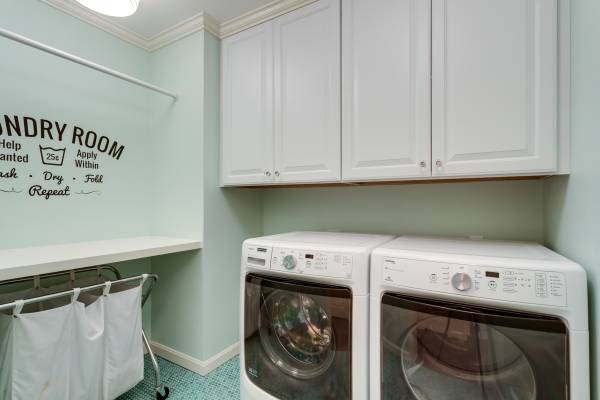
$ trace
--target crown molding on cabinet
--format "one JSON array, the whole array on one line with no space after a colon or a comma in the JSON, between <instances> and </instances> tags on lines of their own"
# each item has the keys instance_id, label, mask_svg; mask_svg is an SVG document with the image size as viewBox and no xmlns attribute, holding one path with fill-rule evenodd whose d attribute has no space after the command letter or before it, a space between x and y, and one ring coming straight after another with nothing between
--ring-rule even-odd
<instances>
[{"instance_id":1,"label":"crown molding on cabinet","mask_svg":"<svg viewBox=\"0 0 600 400\"><path fill-rule=\"evenodd\" d=\"M317 1L319 0L276 0L272 2L256 9L224 22L220 26L219 37L224 38L279 16Z\"/></svg>"},{"instance_id":2,"label":"crown molding on cabinet","mask_svg":"<svg viewBox=\"0 0 600 400\"><path fill-rule=\"evenodd\" d=\"M40 0L47 4L96 27L125 41L147 51L152 52L183 38L198 31L205 30L220 38L224 38L286 13L302 7L319 0L276 0L263 6L222 23L205 13L201 12L169 28L150 38L144 37L74 2L66 0Z\"/></svg>"}]
</instances>

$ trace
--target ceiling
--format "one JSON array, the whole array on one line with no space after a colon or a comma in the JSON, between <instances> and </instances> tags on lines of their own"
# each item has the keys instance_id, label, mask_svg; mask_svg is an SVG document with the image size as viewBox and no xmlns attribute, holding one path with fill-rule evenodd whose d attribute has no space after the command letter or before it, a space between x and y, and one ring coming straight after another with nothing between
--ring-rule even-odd
<instances>
[{"instance_id":1,"label":"ceiling","mask_svg":"<svg viewBox=\"0 0 600 400\"><path fill-rule=\"evenodd\" d=\"M224 22L265 5L273 2L273 0L140 0L139 10L132 16L123 18L105 17L116 25L120 26L146 39L151 39L166 30L194 16L201 12L205 12L220 22ZM68 0L75 4L75 0Z\"/></svg>"}]
</instances>

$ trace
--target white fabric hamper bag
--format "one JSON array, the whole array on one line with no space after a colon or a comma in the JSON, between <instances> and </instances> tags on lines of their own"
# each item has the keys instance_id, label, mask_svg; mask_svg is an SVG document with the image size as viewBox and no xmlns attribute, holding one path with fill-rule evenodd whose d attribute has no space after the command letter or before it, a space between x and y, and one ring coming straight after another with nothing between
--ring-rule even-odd
<instances>
[{"instance_id":1,"label":"white fabric hamper bag","mask_svg":"<svg viewBox=\"0 0 600 400\"><path fill-rule=\"evenodd\" d=\"M89 305L82 304L78 291L70 304L41 312L21 313L21 307L16 308L13 315L0 314L0 400L112 400L130 389L143 379L143 352L141 306L141 285L113 293L109 293L111 283L107 283L103 295L98 297L85 296Z\"/></svg>"},{"instance_id":2,"label":"white fabric hamper bag","mask_svg":"<svg viewBox=\"0 0 600 400\"><path fill-rule=\"evenodd\" d=\"M65 394L69 392L69 355L72 338L74 309L72 305L70 305L41 312L11 316L0 315L0 398L9 400L14 399L66 399Z\"/></svg>"},{"instance_id":3,"label":"white fabric hamper bag","mask_svg":"<svg viewBox=\"0 0 600 400\"><path fill-rule=\"evenodd\" d=\"M143 379L144 367L144 362L142 330L141 295L141 286L134 289L115 293L105 297L105 333L106 341L105 364L105 378L104 382L107 395L103 399L113 399L124 393L133 387Z\"/></svg>"}]
</instances>

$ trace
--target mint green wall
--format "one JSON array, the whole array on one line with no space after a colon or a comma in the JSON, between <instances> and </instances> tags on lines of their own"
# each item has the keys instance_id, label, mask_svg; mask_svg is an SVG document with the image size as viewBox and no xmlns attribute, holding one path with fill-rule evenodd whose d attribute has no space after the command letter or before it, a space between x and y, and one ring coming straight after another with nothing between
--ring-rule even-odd
<instances>
[{"instance_id":1,"label":"mint green wall","mask_svg":"<svg viewBox=\"0 0 600 400\"><path fill-rule=\"evenodd\" d=\"M154 233L202 239L203 213L202 173L203 169L203 140L204 34L200 31L151 54L152 79L156 84L163 85L178 93L180 97L176 104L167 99L156 101L156 114L153 118L153 148L151 159L153 174L152 185L156 185L156 197L152 199L153 209L152 217ZM153 294L152 320L154 326L152 340L202 360L202 343L206 328L201 324L202 250L152 258L152 271L160 276L160 280Z\"/></svg>"},{"instance_id":2,"label":"mint green wall","mask_svg":"<svg viewBox=\"0 0 600 400\"><path fill-rule=\"evenodd\" d=\"M147 200L151 188L148 184L147 155L149 148L149 116L153 112L148 99L158 96L141 88L0 37L0 115L24 115L77 125L114 139L126 146L120 161L103 154L99 155L105 182L100 188L102 196L72 194L70 198L57 198L49 200L28 197L26 181L16 183L17 189L26 190L20 195L0 193L1 248L17 247L139 235L149 232L149 224ZM36 0L20 0L0 2L0 26L39 41L145 79L149 77L149 58L147 53L112 36ZM15 165L20 176L33 175L32 183L39 183L42 170L52 170L65 176L65 186L75 176L79 178L93 170L76 169L72 164L74 152L80 147L66 145L70 163L62 167L50 167L42 166L37 153L37 145L51 145L56 142L48 140L19 138L18 141L31 151L30 166L0 162L1 172ZM0 187L15 185L15 183L0 179Z\"/></svg>"},{"instance_id":3,"label":"mint green wall","mask_svg":"<svg viewBox=\"0 0 600 400\"><path fill-rule=\"evenodd\" d=\"M23 115L54 120L93 130L125 144L126 149L119 161L101 159L105 181L101 196L64 198L47 200L0 193L0 248L7 248L112 238L149 234L151 221L148 201L150 188L148 184L147 155L150 149L149 118L152 113L151 99L157 96L146 90L0 37L0 115ZM0 26L31 38L143 79L150 79L150 58L148 53L36 0L0 1ZM150 259L143 259L117 265L125 275L131 275L150 271ZM32 162L30 167L16 166L20 175L40 173L42 165ZM53 169L67 177L82 175L81 171L67 165ZM45 142L40 139L24 139L15 139L32 149ZM150 303L144 308L144 326L150 331ZM0 172L12 166L0 161ZM14 184L0 180L0 187Z\"/></svg>"},{"instance_id":4,"label":"mint green wall","mask_svg":"<svg viewBox=\"0 0 600 400\"><path fill-rule=\"evenodd\" d=\"M175 102L166 96L154 97L153 102L153 113L150 121L151 127L148 136L152 143L152 150L147 156L147 164L151 173L150 181L153 188L152 207L152 230L155 234L198 239L202 238L203 200L202 196L203 144L203 77L204 73L203 34L198 32L150 54L151 82L176 92L180 98Z\"/></svg>"},{"instance_id":5,"label":"mint green wall","mask_svg":"<svg viewBox=\"0 0 600 400\"><path fill-rule=\"evenodd\" d=\"M157 218L155 230L175 235L202 238L204 245L202 251L152 258L152 271L160 275L160 282L153 296L152 318L153 326L153 340L200 360L205 360L238 341L239 275L242 242L245 238L262 234L261 191L238 189L219 189L219 142L220 42L214 36L200 31L152 54L153 81L166 85L181 94L180 100L172 107L167 104L161 105L155 125L157 138L155 167L161 180L159 186L165 192L160 195L156 208ZM176 158L162 157L161 153L170 148L177 149Z\"/></svg>"},{"instance_id":6,"label":"mint green wall","mask_svg":"<svg viewBox=\"0 0 600 400\"><path fill-rule=\"evenodd\" d=\"M600 2L596 0L572 0L572 73L571 140L572 150L571 173L569 177L553 177L546 184L546 239L548 245L564 255L582 264L588 273L589 289L591 353L592 368L591 375L592 387L592 398L600 400L600 379L598 342L600 314L600 306L598 302L600 279L600 170L598 166L600 161L600 57L598 42L600 38Z\"/></svg>"},{"instance_id":7,"label":"mint green wall","mask_svg":"<svg viewBox=\"0 0 600 400\"><path fill-rule=\"evenodd\" d=\"M453 235L481 235L488 238L543 241L543 184L540 180L528 181L500 181L494 182L426 184L391 186L294 189L269 189L264 191L264 230L266 234L297 230L319 229L398 234Z\"/></svg>"}]
</instances>

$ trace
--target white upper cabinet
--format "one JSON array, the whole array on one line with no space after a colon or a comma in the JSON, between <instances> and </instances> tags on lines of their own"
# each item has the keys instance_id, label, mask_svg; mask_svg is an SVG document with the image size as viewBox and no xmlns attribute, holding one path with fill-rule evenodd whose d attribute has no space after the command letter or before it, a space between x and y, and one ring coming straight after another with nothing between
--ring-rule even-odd
<instances>
[{"instance_id":1,"label":"white upper cabinet","mask_svg":"<svg viewBox=\"0 0 600 400\"><path fill-rule=\"evenodd\" d=\"M266 23L247 30L223 40L222 45L222 109L221 166L222 184L256 184L272 182L274 177L273 136L273 79L272 24Z\"/></svg>"},{"instance_id":2,"label":"white upper cabinet","mask_svg":"<svg viewBox=\"0 0 600 400\"><path fill-rule=\"evenodd\" d=\"M479 176L552 173L557 169L557 75L558 22L557 0L432 0L432 156L434 176Z\"/></svg>"},{"instance_id":3,"label":"white upper cabinet","mask_svg":"<svg viewBox=\"0 0 600 400\"><path fill-rule=\"evenodd\" d=\"M569 19L568 0L319 0L222 40L222 185L288 184L525 176L537 176L568 172L569 81Z\"/></svg>"},{"instance_id":4,"label":"white upper cabinet","mask_svg":"<svg viewBox=\"0 0 600 400\"><path fill-rule=\"evenodd\" d=\"M341 119L340 26L340 0L320 0L314 3L224 39L222 43L222 185L254 185L278 183L312 183L333 182L341 180Z\"/></svg>"},{"instance_id":5,"label":"white upper cabinet","mask_svg":"<svg viewBox=\"0 0 600 400\"><path fill-rule=\"evenodd\" d=\"M276 181L283 183L322 182L338 181L340 177L340 153L341 139L340 116L340 0L321 0L310 5L284 15L273 21L274 37L275 148Z\"/></svg>"},{"instance_id":6,"label":"white upper cabinet","mask_svg":"<svg viewBox=\"0 0 600 400\"><path fill-rule=\"evenodd\" d=\"M343 155L342 160L344 180L396 179L429 177L431 173L430 162L431 147L430 80L430 57L431 17L429 0L345 0L343 4L342 20L343 102Z\"/></svg>"}]
</instances>

